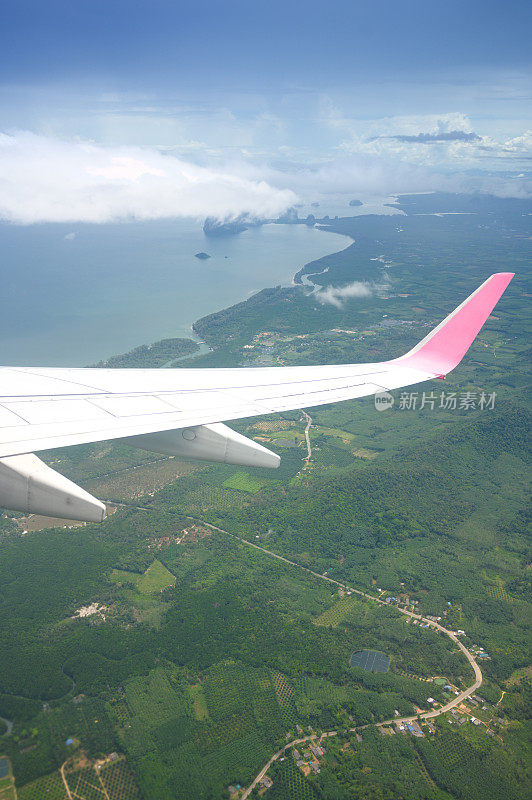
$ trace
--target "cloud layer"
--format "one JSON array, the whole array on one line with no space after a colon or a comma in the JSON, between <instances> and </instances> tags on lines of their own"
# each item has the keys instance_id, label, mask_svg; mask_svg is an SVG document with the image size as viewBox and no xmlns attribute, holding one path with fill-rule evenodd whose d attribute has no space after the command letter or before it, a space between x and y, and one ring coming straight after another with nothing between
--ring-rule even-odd
<instances>
[{"instance_id":1,"label":"cloud layer","mask_svg":"<svg viewBox=\"0 0 532 800\"><path fill-rule=\"evenodd\" d=\"M216 150L198 142L186 149L151 146L114 145L104 146L85 141L54 138L27 132L0 135L0 220L22 224L45 222L77 222L100 223L122 220L143 220L178 217L233 219L246 214L257 219L275 217L299 200L307 202L333 195L364 198L426 191L486 192L505 197L531 197L529 165L532 154L532 131L498 141L474 131L467 115L456 113L437 115L393 117L366 122L366 128L328 106L320 119L345 137L332 152L316 160L301 157L298 151L279 147L275 152L238 146ZM525 174L512 176L507 168L524 169ZM490 166L503 167L506 172L479 168Z\"/></svg>"},{"instance_id":2,"label":"cloud layer","mask_svg":"<svg viewBox=\"0 0 532 800\"><path fill-rule=\"evenodd\" d=\"M455 112L432 115L413 115L395 116L363 121L349 117L329 103L323 103L322 120L331 128L342 132L345 136L339 148L349 155L362 155L390 161L457 171L473 168L488 169L511 168L516 161L527 164L532 156L532 131L526 130L516 137L494 137L474 130L470 119L466 114Z\"/></svg>"},{"instance_id":3,"label":"cloud layer","mask_svg":"<svg viewBox=\"0 0 532 800\"><path fill-rule=\"evenodd\" d=\"M21 224L44 222L80 222L99 223L128 219L144 220L187 216L200 218L212 216L222 219L231 219L246 213L259 218L276 216L297 200L292 190L273 187L261 179L255 180L227 171L198 166L151 148L129 147L102 147L88 142L69 142L21 131L12 135L0 134L0 219Z\"/></svg>"}]
</instances>

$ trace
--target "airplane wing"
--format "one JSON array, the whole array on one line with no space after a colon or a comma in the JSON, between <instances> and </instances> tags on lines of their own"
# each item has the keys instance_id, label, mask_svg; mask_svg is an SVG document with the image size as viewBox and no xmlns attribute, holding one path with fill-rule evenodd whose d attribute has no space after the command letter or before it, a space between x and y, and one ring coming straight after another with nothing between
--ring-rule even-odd
<instances>
[{"instance_id":1,"label":"airplane wing","mask_svg":"<svg viewBox=\"0 0 532 800\"><path fill-rule=\"evenodd\" d=\"M105 505L40 461L33 453L58 447L111 439L123 440L135 447L174 455L228 463L276 467L280 457L220 423L227 421L331 403L370 395L444 376L458 365L510 281L514 273L496 273L488 279L407 355L385 362L351 365L218 369L196 369L0 368L0 505L18 510L97 522L105 518Z\"/></svg>"}]
</instances>

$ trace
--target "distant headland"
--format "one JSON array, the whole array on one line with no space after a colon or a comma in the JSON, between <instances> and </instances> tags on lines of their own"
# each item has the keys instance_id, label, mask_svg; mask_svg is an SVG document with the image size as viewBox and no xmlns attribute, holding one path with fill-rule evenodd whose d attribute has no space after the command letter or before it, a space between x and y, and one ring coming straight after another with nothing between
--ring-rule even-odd
<instances>
[{"instance_id":1,"label":"distant headland","mask_svg":"<svg viewBox=\"0 0 532 800\"><path fill-rule=\"evenodd\" d=\"M254 223L245 222L243 217L240 217L233 221L226 222L218 220L213 217L208 217L205 221L203 227L203 231L206 236L222 236L240 233L248 229L249 225Z\"/></svg>"}]
</instances>

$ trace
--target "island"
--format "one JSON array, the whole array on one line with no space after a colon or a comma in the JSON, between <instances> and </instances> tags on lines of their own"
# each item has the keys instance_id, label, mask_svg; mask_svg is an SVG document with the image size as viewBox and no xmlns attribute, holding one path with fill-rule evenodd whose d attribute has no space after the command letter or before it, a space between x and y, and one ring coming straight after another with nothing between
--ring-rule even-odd
<instances>
[{"instance_id":1,"label":"island","mask_svg":"<svg viewBox=\"0 0 532 800\"><path fill-rule=\"evenodd\" d=\"M449 194L397 196L402 235L395 214L318 218L317 225L351 238L351 246L306 264L298 274L317 281L318 292L306 284L271 287L194 322L206 350L190 339L161 340L108 360L103 367L185 367L159 376L161 392L134 400L159 411L163 428L166 408L180 410L172 388L188 384L188 368L349 363L391 358L413 346L469 290L500 265L524 275L512 290L512 314L504 300L457 372L423 392L397 392L394 410L378 411L370 404L326 406L229 422L231 428L283 456L278 471L227 464L194 463L110 441L48 452L44 460L106 499L115 510L101 526L70 527L69 521L0 513L0 611L2 623L0 666L0 795L29 799L108 796L109 800L239 798L400 797L457 800L526 800L529 781L524 769L527 705L530 688L526 530L530 512L526 478L530 412L525 393L514 390L526 380L528 329L526 286L532 201L482 196L475 214L458 214L478 201ZM345 298L342 307L316 299L321 286L339 289L357 281L379 286L391 264L390 290ZM114 408L95 396L95 415L110 414ZM432 296L438 300L423 313L417 303ZM195 410L192 391L183 410Z\"/></svg>"},{"instance_id":2,"label":"island","mask_svg":"<svg viewBox=\"0 0 532 800\"><path fill-rule=\"evenodd\" d=\"M195 256L197 259L204 260L210 259L212 257L207 253L202 251L197 253L196 252Z\"/></svg>"}]
</instances>

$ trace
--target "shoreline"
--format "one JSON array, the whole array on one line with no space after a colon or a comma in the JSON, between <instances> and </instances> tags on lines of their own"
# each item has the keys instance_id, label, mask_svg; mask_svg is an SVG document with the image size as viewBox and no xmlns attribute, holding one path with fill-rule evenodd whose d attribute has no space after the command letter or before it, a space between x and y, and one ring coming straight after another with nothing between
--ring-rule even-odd
<instances>
[{"instance_id":1,"label":"shoreline","mask_svg":"<svg viewBox=\"0 0 532 800\"><path fill-rule=\"evenodd\" d=\"M292 280L292 285L296 286L311 285L316 286L311 281L306 285L304 278L310 279L314 275L319 275L324 274L329 271L329 267L324 268L323 270L310 273L306 273L305 269L311 264L315 262L311 260L301 267L295 274ZM321 259L315 259L319 261L324 258L328 258L344 251L355 245L356 241L354 238L347 234L336 234L343 236L350 241L345 247L321 257ZM317 222L314 227L316 229L331 233L336 233L336 231L329 230L328 227Z\"/></svg>"},{"instance_id":2,"label":"shoreline","mask_svg":"<svg viewBox=\"0 0 532 800\"><path fill-rule=\"evenodd\" d=\"M200 316L191 324L187 333L189 338L200 346L200 351L177 358L174 362L183 362L213 352L213 347L204 340L196 327L205 318L222 313L235 306L245 303L258 294L275 287L265 286L249 293L243 298L227 306L222 307ZM337 250L333 250L325 255L307 262L294 273L290 283L280 284L281 288L305 287L303 286L314 287L314 283L304 281L315 275L325 274L329 268L311 273L305 273L304 270L311 264L324 258L328 258L344 251L355 244L355 240L349 235L328 230L327 227L315 224L314 229L340 236L348 240L346 246ZM151 342L143 342L140 346L154 344ZM292 225L295 223L274 223L284 225Z\"/></svg>"},{"instance_id":3,"label":"shoreline","mask_svg":"<svg viewBox=\"0 0 532 800\"><path fill-rule=\"evenodd\" d=\"M323 226L318 222L312 227L316 230L319 230L341 236L349 241L346 245L338 250L334 250L318 258L307 262L300 268L294 274L290 283L286 284L280 284L281 288L285 288L302 287L306 286L310 287L315 285L310 281L306 283L305 278L310 279L312 276L324 274L329 271L329 267L310 273L306 273L305 270L308 266L325 258L329 258L346 250L353 246L356 240L349 235L330 230L324 224ZM271 286L265 286L254 291L241 300L239 300L226 307L218 309L200 317L193 322L191 326L191 331L198 343L208 348L208 351L212 352L212 348L203 340L196 329L196 325L203 319L212 315L222 313L235 306L244 303L261 292L274 288ZM299 223L274 223L284 225L305 224L303 220Z\"/></svg>"},{"instance_id":4,"label":"shoreline","mask_svg":"<svg viewBox=\"0 0 532 800\"><path fill-rule=\"evenodd\" d=\"M187 222L156 222L149 223L81 227L76 238L64 245L59 226L49 225L22 229L0 226L0 242L5 246L17 279L8 288L4 313L0 326L5 366L50 367L79 367L100 362L143 345L168 338L193 337L192 325L204 317L245 301L265 287L289 286L301 268L344 247L349 239L337 239L341 232L328 237L306 225L275 224L252 228L240 234L206 242L200 227ZM39 287L47 271L42 264L51 264L47 289L56 301L44 304ZM211 258L201 263L192 255L202 249L210 252Z\"/></svg>"}]
</instances>

